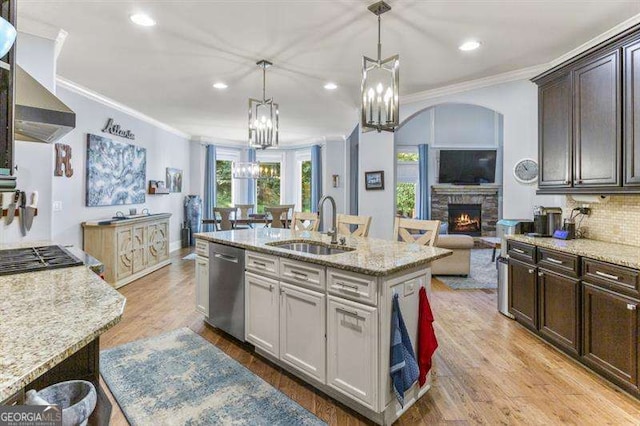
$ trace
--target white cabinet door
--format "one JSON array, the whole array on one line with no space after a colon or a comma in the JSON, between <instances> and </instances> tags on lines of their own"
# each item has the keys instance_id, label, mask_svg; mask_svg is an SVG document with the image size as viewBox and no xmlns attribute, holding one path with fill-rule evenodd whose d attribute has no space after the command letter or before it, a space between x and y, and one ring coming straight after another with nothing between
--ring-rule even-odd
<instances>
[{"instance_id":1,"label":"white cabinet door","mask_svg":"<svg viewBox=\"0 0 640 426\"><path fill-rule=\"evenodd\" d=\"M209 263L208 258L198 255L196 258L196 287L195 291L196 297L196 311L201 313L207 317L209 316Z\"/></svg>"},{"instance_id":2,"label":"white cabinet door","mask_svg":"<svg viewBox=\"0 0 640 426\"><path fill-rule=\"evenodd\" d=\"M245 277L245 334L246 340L277 358L279 354L279 303L278 290L279 286L278 281L246 272Z\"/></svg>"},{"instance_id":3,"label":"white cabinet door","mask_svg":"<svg viewBox=\"0 0 640 426\"><path fill-rule=\"evenodd\" d=\"M325 296L321 293L282 283L280 283L280 359L291 366L325 384L325 363L326 359L325 336Z\"/></svg>"},{"instance_id":4,"label":"white cabinet door","mask_svg":"<svg viewBox=\"0 0 640 426\"><path fill-rule=\"evenodd\" d=\"M354 302L329 296L327 304L327 384L333 388L374 410L377 410L377 360L378 356L377 309Z\"/></svg>"}]
</instances>

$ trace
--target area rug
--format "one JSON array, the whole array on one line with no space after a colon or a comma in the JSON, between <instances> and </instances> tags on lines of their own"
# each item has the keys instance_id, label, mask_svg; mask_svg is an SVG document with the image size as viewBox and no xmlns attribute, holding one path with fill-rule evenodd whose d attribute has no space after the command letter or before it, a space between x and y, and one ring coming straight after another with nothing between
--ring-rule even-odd
<instances>
[{"instance_id":1,"label":"area rug","mask_svg":"<svg viewBox=\"0 0 640 426\"><path fill-rule=\"evenodd\" d=\"M188 328L182 328L151 338L137 341L102 351L100 355L100 372L131 425L219 425L326 425L321 420L225 354L219 349Z\"/></svg>"},{"instance_id":2,"label":"area rug","mask_svg":"<svg viewBox=\"0 0 640 426\"><path fill-rule=\"evenodd\" d=\"M196 260L197 255L195 254L197 253L192 253L188 255L187 255L182 258L182 260Z\"/></svg>"},{"instance_id":3,"label":"area rug","mask_svg":"<svg viewBox=\"0 0 640 426\"><path fill-rule=\"evenodd\" d=\"M495 262L491 262L492 249L471 249L471 261L470 274L468 277L454 276L436 276L437 279L443 282L452 289L488 289L497 288L497 271Z\"/></svg>"}]
</instances>

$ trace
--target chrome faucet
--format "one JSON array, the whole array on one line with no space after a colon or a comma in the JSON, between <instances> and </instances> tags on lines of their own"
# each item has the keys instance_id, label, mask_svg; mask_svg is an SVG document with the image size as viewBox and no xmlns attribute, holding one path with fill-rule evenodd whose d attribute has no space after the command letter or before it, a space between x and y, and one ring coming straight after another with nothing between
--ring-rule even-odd
<instances>
[{"instance_id":1,"label":"chrome faucet","mask_svg":"<svg viewBox=\"0 0 640 426\"><path fill-rule=\"evenodd\" d=\"M324 195L320 200L318 204L318 209L320 218L324 217L323 216L323 206L325 201L327 200L331 201L332 207L332 228L326 234L331 237L331 244L337 244L338 242L337 238L336 213L336 204L334 198L331 196Z\"/></svg>"}]
</instances>

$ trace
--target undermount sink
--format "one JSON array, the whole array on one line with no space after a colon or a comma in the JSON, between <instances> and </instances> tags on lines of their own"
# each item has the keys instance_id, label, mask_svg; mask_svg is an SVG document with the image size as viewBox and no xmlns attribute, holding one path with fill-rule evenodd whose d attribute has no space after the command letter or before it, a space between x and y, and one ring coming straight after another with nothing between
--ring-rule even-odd
<instances>
[{"instance_id":1,"label":"undermount sink","mask_svg":"<svg viewBox=\"0 0 640 426\"><path fill-rule=\"evenodd\" d=\"M336 247L318 243L298 242L285 242L271 243L270 245L287 250L307 253L317 255L330 255L339 254L355 250L354 248L342 246Z\"/></svg>"}]
</instances>

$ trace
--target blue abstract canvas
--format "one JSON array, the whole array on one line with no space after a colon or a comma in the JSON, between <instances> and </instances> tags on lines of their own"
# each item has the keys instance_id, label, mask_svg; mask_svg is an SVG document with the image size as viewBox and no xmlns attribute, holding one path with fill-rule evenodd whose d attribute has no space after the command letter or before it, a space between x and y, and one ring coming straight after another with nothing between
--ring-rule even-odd
<instances>
[{"instance_id":1,"label":"blue abstract canvas","mask_svg":"<svg viewBox=\"0 0 640 426\"><path fill-rule=\"evenodd\" d=\"M87 142L87 166L86 203L87 207L133 204L140 204L145 202L146 163L146 149L141 147L113 140L95 135L89 134Z\"/></svg>"}]
</instances>

